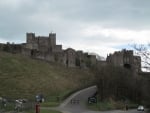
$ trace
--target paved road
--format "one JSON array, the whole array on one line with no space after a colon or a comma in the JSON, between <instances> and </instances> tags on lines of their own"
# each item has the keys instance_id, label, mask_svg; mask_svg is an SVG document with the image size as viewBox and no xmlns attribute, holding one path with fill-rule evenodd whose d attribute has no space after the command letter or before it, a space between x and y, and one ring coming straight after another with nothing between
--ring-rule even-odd
<instances>
[{"instance_id":1,"label":"paved road","mask_svg":"<svg viewBox=\"0 0 150 113\"><path fill-rule=\"evenodd\" d=\"M126 111L121 110L117 110L107 111L96 111L98 112L94 111L90 111L82 112L83 113L147 113L142 111L138 111L135 109Z\"/></svg>"},{"instance_id":2,"label":"paved road","mask_svg":"<svg viewBox=\"0 0 150 113\"><path fill-rule=\"evenodd\" d=\"M92 96L97 90L97 87L96 86L92 86L92 87L87 88L79 91L70 96L69 98L65 100L66 101L62 103L59 107L60 110L63 111L71 113L81 113L87 111L86 105L87 103L88 97Z\"/></svg>"},{"instance_id":3,"label":"paved road","mask_svg":"<svg viewBox=\"0 0 150 113\"><path fill-rule=\"evenodd\" d=\"M142 112L135 110L131 110L125 111L121 110L123 111L119 110L105 111L101 112L103 111L91 111L86 108L86 104L87 104L88 97L92 96L97 90L97 87L96 86L92 86L92 87L87 88L79 91L75 93L66 99L59 107L53 109L55 109L61 111L64 113L144 113L146 112Z\"/></svg>"}]
</instances>

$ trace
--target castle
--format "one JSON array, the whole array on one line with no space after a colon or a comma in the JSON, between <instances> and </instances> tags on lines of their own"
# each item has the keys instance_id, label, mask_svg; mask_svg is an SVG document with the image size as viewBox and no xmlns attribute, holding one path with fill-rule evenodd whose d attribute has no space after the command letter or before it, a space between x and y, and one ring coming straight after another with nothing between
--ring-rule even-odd
<instances>
[{"instance_id":1,"label":"castle","mask_svg":"<svg viewBox=\"0 0 150 113\"><path fill-rule=\"evenodd\" d=\"M141 57L139 56L134 56L133 51L134 50L127 50L123 49L122 51L114 52L114 54L109 54L109 56L107 56L106 62L109 64L116 65L114 66L119 66L134 70L134 71L139 72L141 71Z\"/></svg>"},{"instance_id":2,"label":"castle","mask_svg":"<svg viewBox=\"0 0 150 113\"><path fill-rule=\"evenodd\" d=\"M62 45L57 45L56 42L56 34L54 33L50 33L49 36L35 36L35 34L33 33L27 33L26 36L26 43L20 44L9 44L11 43L4 44L0 44L0 50L2 50L14 53L20 53L27 56L34 58L43 60L51 62L56 62L63 65L64 66L69 67L73 67L88 68L95 65L98 66L100 66L110 64L117 66L121 66L126 68L131 69L137 72L140 72L141 70L141 57L137 56L134 56L133 51L131 50L124 50L116 52L107 56L106 61L99 61L96 59L96 55L90 55L87 53L82 52L84 51L77 51L71 48L66 49L64 50L62 49Z\"/></svg>"},{"instance_id":3,"label":"castle","mask_svg":"<svg viewBox=\"0 0 150 113\"><path fill-rule=\"evenodd\" d=\"M22 54L30 56L35 58L44 60L48 61L55 62L59 63L68 67L81 67L83 68L88 67L92 65L96 64L96 56L92 55L88 55L87 53L83 53L82 51L75 51L74 49L70 48L69 48L65 50L62 49L62 45L56 45L56 34L54 33L50 33L48 37L40 36L35 36L35 34L33 33L27 33L26 36L27 40L25 41L28 43L23 44L22 50Z\"/></svg>"}]
</instances>

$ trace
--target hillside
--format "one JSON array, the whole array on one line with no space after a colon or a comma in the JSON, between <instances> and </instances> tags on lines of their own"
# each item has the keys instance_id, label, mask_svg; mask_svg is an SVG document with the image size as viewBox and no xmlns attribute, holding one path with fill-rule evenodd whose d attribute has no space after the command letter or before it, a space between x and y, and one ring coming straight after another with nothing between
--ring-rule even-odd
<instances>
[{"instance_id":1,"label":"hillside","mask_svg":"<svg viewBox=\"0 0 150 113\"><path fill-rule=\"evenodd\" d=\"M3 52L0 52L0 96L11 98L34 98L36 94L41 93L46 97L51 96L59 96L64 95L71 91L72 91L81 87L84 87L88 85L93 81L94 77L92 73L89 70L85 69L84 70L72 68L67 68L58 64L50 63L38 60L32 59L31 58L20 55L7 53Z\"/></svg>"}]
</instances>

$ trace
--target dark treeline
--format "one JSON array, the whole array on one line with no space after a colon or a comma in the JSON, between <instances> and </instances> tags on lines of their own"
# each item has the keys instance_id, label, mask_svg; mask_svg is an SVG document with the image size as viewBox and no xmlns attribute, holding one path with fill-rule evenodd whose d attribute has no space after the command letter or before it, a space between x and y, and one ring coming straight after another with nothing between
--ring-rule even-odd
<instances>
[{"instance_id":1,"label":"dark treeline","mask_svg":"<svg viewBox=\"0 0 150 113\"><path fill-rule=\"evenodd\" d=\"M117 67L110 65L109 66L107 65L108 66L103 66L99 68L94 68L93 71L95 73L96 79L96 83L98 87L99 97L100 101L102 101L106 99L111 98L115 100L120 100L124 101L129 100L137 103L138 104L144 104L148 105L150 101L148 101L150 92L149 93L150 87L148 83L145 79L138 75L134 75L136 74L132 72L132 70L121 67Z\"/></svg>"}]
</instances>

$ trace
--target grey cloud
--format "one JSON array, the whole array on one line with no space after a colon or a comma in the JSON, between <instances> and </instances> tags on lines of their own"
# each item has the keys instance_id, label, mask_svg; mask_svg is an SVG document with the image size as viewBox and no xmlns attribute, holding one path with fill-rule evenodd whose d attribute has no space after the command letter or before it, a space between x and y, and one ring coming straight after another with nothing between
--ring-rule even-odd
<instances>
[{"instance_id":1,"label":"grey cloud","mask_svg":"<svg viewBox=\"0 0 150 113\"><path fill-rule=\"evenodd\" d=\"M148 27L150 26L146 24L149 20L150 17L149 16L150 11L149 6L150 2L149 1L143 2L138 2L134 0L106 0L108 1L100 0L98 1L96 0L92 1L81 2L83 3L77 7L72 7L74 10L69 9L64 15L66 16L64 18L73 20L78 21L93 23L99 22L104 23L112 23L110 24L114 26L112 27L129 27L133 28L142 27ZM145 21L142 21L143 20Z\"/></svg>"},{"instance_id":2,"label":"grey cloud","mask_svg":"<svg viewBox=\"0 0 150 113\"><path fill-rule=\"evenodd\" d=\"M82 38L82 41L81 41L83 45L87 45L86 46L90 45L91 47L96 45L97 46L104 46L109 47L107 46L113 47L113 46L118 44L118 43L122 44L126 42L122 42L122 39L116 39L116 37L108 36L99 35L99 36L90 37L86 37Z\"/></svg>"},{"instance_id":3,"label":"grey cloud","mask_svg":"<svg viewBox=\"0 0 150 113\"><path fill-rule=\"evenodd\" d=\"M140 1L134 0L72 0L74 1L66 0L22 0L24 1L14 4L6 4L6 6L0 1L0 8L0 16L1 20L0 25L0 36L8 40L21 40L25 40L25 32L34 32L40 35L46 35L52 31L57 33L58 39L64 43L67 41L76 40L78 38L82 38L79 33L82 28L81 26L87 24L93 24L105 27L113 27L137 29L150 28L149 22L150 16L150 10L149 6L150 2L149 0L145 1L139 0ZM101 37L101 41L105 41L106 38Z\"/></svg>"}]
</instances>

